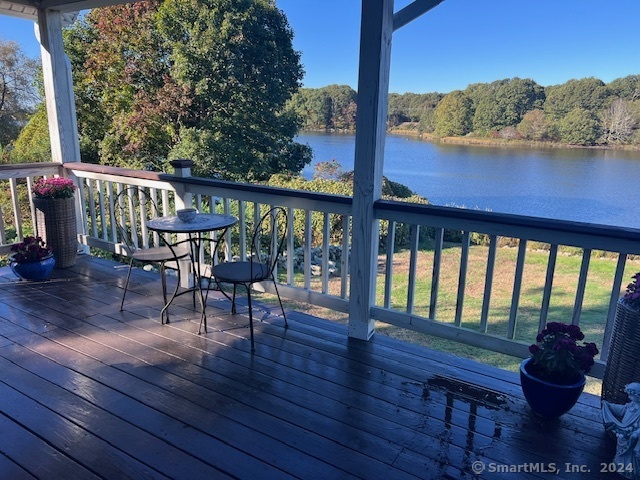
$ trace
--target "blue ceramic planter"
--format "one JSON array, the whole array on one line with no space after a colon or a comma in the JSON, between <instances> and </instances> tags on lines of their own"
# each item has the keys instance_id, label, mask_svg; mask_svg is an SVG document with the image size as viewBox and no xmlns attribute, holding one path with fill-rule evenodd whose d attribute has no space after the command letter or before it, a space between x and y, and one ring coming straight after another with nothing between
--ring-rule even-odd
<instances>
[{"instance_id":1,"label":"blue ceramic planter","mask_svg":"<svg viewBox=\"0 0 640 480\"><path fill-rule=\"evenodd\" d=\"M557 418L567 412L574 406L583 390L586 381L586 377L582 373L580 381L570 385L555 384L541 380L531 375L527 370L527 366L531 359L529 358L523 361L520 366L520 372L521 386L526 399L534 413L546 418Z\"/></svg>"},{"instance_id":2,"label":"blue ceramic planter","mask_svg":"<svg viewBox=\"0 0 640 480\"><path fill-rule=\"evenodd\" d=\"M19 277L25 280L38 281L48 280L51 276L55 265L55 259L53 255L51 255L39 261L25 262L19 262L11 261L10 266L13 272Z\"/></svg>"}]
</instances>

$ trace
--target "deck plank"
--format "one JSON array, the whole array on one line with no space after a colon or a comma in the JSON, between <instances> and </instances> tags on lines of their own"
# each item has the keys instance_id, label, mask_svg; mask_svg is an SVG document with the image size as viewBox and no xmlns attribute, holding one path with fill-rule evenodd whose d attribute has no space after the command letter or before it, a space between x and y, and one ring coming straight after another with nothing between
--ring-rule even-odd
<instances>
[{"instance_id":1,"label":"deck plank","mask_svg":"<svg viewBox=\"0 0 640 480\"><path fill-rule=\"evenodd\" d=\"M488 466L533 465L534 471L519 472L517 478L550 478L545 466L586 465L592 472L576 474L560 470L555 478L615 478L599 475L599 465L612 459L614 444L605 436L599 417L599 398L585 393L574 410L553 422L532 415L523 397L517 375L464 359L378 335L370 342L348 339L345 326L292 311L288 313L290 327L285 329L277 308L257 304L256 353L250 352L246 315L229 315L229 301L212 291L208 304L209 333L197 335L199 316L187 295L171 305L171 325L160 325L161 292L157 273L135 269L123 312L119 310L126 269L108 260L79 256L76 266L59 272L52 281L39 283L17 282L7 268L0 268L0 428L16 441L0 436L0 477L13 478L76 478L301 478L305 479L478 478L473 469L474 461ZM495 471L481 478L513 479L515 473Z\"/></svg>"},{"instance_id":2,"label":"deck plank","mask_svg":"<svg viewBox=\"0 0 640 480\"><path fill-rule=\"evenodd\" d=\"M155 469L172 478L183 474L195 479L199 478L224 477L221 472L164 441L125 421L122 417L110 413L98 405L110 401L119 401L120 393L109 389L76 372L71 371L42 356L32 355L30 351L16 345L10 352L4 351L0 363L3 382L23 394L42 402L54 412L86 431L99 435L102 440L124 452L127 452L137 460L147 465L153 465ZM143 408L131 404L127 406L133 416L144 416ZM123 437L121 431L127 431L127 435Z\"/></svg>"},{"instance_id":3,"label":"deck plank","mask_svg":"<svg viewBox=\"0 0 640 480\"><path fill-rule=\"evenodd\" d=\"M99 478L48 444L42 439L35 435L22 425L3 415L0 415L0 452L0 470L3 478L11 479L62 478L67 477L82 480L94 480ZM0 395L4 395L5 386L0 384Z\"/></svg>"}]
</instances>

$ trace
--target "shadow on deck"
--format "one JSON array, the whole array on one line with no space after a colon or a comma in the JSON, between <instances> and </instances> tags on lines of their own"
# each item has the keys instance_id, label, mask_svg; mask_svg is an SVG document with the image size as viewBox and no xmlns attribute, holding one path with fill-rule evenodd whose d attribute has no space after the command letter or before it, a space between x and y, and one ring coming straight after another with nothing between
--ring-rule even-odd
<instances>
[{"instance_id":1,"label":"shadow on deck","mask_svg":"<svg viewBox=\"0 0 640 480\"><path fill-rule=\"evenodd\" d=\"M326 479L483 478L608 478L599 471L613 457L614 443L605 436L600 418L599 398L585 393L574 410L555 421L544 421L530 414L515 374L382 336L367 342L349 339L344 326L296 312L288 312L289 328L285 330L281 316L257 313L265 321L256 323L256 352L251 355L246 315L229 315L230 302L218 295L209 296L209 333L197 336L199 317L186 295L171 308L172 324L160 325L161 289L158 274L137 270L122 313L119 308L126 269L112 262L81 256L71 269L57 270L55 279L41 283L19 282L7 267L0 269L0 477L10 479L159 478Z\"/></svg>"}]
</instances>

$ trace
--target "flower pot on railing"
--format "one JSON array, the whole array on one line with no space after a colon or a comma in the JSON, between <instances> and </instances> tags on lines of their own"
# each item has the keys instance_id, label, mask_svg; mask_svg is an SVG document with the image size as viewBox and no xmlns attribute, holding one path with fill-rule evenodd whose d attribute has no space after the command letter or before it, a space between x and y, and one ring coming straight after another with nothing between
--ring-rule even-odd
<instances>
[{"instance_id":1,"label":"flower pot on railing","mask_svg":"<svg viewBox=\"0 0 640 480\"><path fill-rule=\"evenodd\" d=\"M34 197L33 201L36 213L36 224L37 232L52 249L55 259L55 268L66 268L74 265L77 253L77 231L74 194L75 186L71 180L62 178L53 178L49 179L41 179L35 184L33 189Z\"/></svg>"}]
</instances>

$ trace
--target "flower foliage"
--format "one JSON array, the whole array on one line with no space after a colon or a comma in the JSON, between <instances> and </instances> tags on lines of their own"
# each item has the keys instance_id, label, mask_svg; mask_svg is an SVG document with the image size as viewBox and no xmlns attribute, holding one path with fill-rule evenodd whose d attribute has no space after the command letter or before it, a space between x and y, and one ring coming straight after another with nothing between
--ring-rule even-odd
<instances>
[{"instance_id":1,"label":"flower foliage","mask_svg":"<svg viewBox=\"0 0 640 480\"><path fill-rule=\"evenodd\" d=\"M72 180L60 177L54 178L41 178L34 184L33 189L34 195L39 198L69 198L73 197L76 187Z\"/></svg>"},{"instance_id":2,"label":"flower foliage","mask_svg":"<svg viewBox=\"0 0 640 480\"><path fill-rule=\"evenodd\" d=\"M640 308L640 272L639 272L632 276L633 282L628 284L626 290L624 297L625 301L630 305L637 308Z\"/></svg>"},{"instance_id":3,"label":"flower foliage","mask_svg":"<svg viewBox=\"0 0 640 480\"><path fill-rule=\"evenodd\" d=\"M549 322L536 338L536 343L529 347L532 360L529 373L543 380L559 383L568 384L573 383L580 379L580 373L588 373L594 364L594 358L599 352L595 343L584 343L580 346L578 342L584 340L584 335L577 325L569 325L559 322Z\"/></svg>"},{"instance_id":4,"label":"flower foliage","mask_svg":"<svg viewBox=\"0 0 640 480\"><path fill-rule=\"evenodd\" d=\"M46 246L44 240L40 237L26 236L23 241L11 247L12 255L12 260L19 263L24 262L37 261L41 260L50 255L52 251L50 247Z\"/></svg>"}]
</instances>

